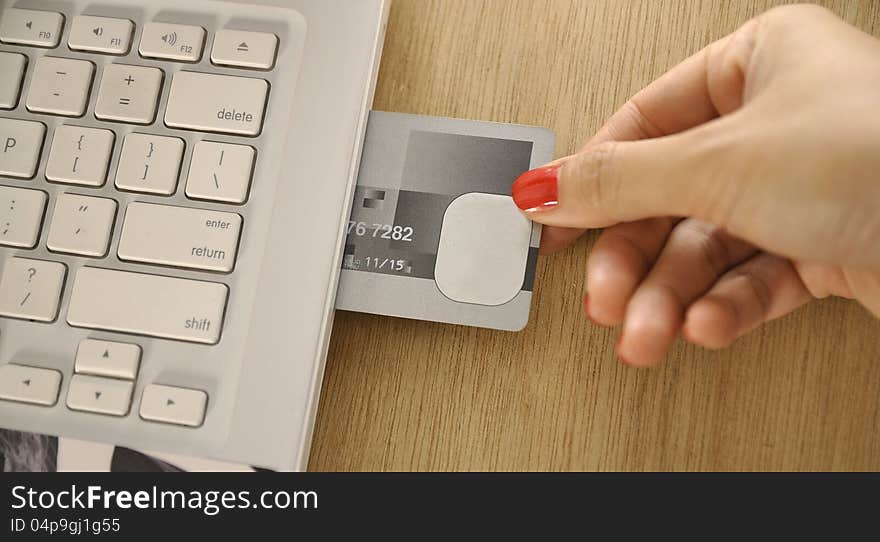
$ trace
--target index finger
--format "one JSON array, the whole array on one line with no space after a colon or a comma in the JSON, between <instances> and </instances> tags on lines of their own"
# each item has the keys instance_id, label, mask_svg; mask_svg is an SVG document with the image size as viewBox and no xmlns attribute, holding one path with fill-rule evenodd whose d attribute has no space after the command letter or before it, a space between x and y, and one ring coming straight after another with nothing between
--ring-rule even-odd
<instances>
[{"instance_id":1,"label":"index finger","mask_svg":"<svg viewBox=\"0 0 880 542\"><path fill-rule=\"evenodd\" d=\"M654 138L681 132L705 123L739 106L744 79L742 75L751 43L751 24L747 24L735 33L712 43L677 65L633 96L605 122L599 130L584 146L582 151L608 141L632 141ZM550 253L563 249L583 234L584 229L545 226L542 235L542 253ZM547 165L562 165L571 157L567 156L556 160ZM729 55L733 62L724 62L719 56Z\"/></svg>"}]
</instances>

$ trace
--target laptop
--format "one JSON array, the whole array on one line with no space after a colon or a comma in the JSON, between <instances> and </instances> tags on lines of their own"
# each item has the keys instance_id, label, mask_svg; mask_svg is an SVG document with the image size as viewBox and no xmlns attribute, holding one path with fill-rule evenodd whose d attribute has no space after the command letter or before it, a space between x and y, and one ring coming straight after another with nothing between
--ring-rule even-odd
<instances>
[{"instance_id":1,"label":"laptop","mask_svg":"<svg viewBox=\"0 0 880 542\"><path fill-rule=\"evenodd\" d=\"M331 327L345 234L388 15L388 0L149 1L21 0L0 2L0 427L281 470L306 469Z\"/></svg>"}]
</instances>

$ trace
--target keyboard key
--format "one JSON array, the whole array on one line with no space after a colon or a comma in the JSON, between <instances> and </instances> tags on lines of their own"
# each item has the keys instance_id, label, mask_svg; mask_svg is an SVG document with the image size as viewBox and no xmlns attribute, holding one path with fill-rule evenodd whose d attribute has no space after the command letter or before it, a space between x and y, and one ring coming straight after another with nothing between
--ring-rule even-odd
<instances>
[{"instance_id":1,"label":"keyboard key","mask_svg":"<svg viewBox=\"0 0 880 542\"><path fill-rule=\"evenodd\" d=\"M223 272L230 272L234 267L242 220L240 214L137 202L131 202L127 208L117 254L121 260Z\"/></svg>"},{"instance_id":2,"label":"keyboard key","mask_svg":"<svg viewBox=\"0 0 880 542\"><path fill-rule=\"evenodd\" d=\"M57 262L14 257L6 260L0 284L0 315L15 318L49 322L56 318L66 271L65 265Z\"/></svg>"},{"instance_id":3,"label":"keyboard key","mask_svg":"<svg viewBox=\"0 0 880 542\"><path fill-rule=\"evenodd\" d=\"M74 17L68 39L69 49L117 55L125 55L129 50L134 29L134 25L130 20L82 15Z\"/></svg>"},{"instance_id":4,"label":"keyboard key","mask_svg":"<svg viewBox=\"0 0 880 542\"><path fill-rule=\"evenodd\" d=\"M37 243L47 199L46 193L36 190L0 186L0 229L0 245L27 248L33 248Z\"/></svg>"},{"instance_id":5,"label":"keyboard key","mask_svg":"<svg viewBox=\"0 0 880 542\"><path fill-rule=\"evenodd\" d=\"M83 115L88 102L88 98L94 72L94 65L88 61L43 56L36 60L26 104L29 111L34 112L76 117Z\"/></svg>"},{"instance_id":6,"label":"keyboard key","mask_svg":"<svg viewBox=\"0 0 880 542\"><path fill-rule=\"evenodd\" d=\"M186 184L186 194L189 198L236 203L243 203L247 198L254 165L255 150L251 146L204 141L200 141L195 145Z\"/></svg>"},{"instance_id":7,"label":"keyboard key","mask_svg":"<svg viewBox=\"0 0 880 542\"><path fill-rule=\"evenodd\" d=\"M0 118L0 159L0 175L19 178L30 179L35 176L46 129L45 125L39 122L28 121Z\"/></svg>"},{"instance_id":8,"label":"keyboard key","mask_svg":"<svg viewBox=\"0 0 880 542\"><path fill-rule=\"evenodd\" d=\"M278 43L276 34L233 30L220 30L215 35L211 56L211 61L217 65L240 67L266 70L271 69L274 64Z\"/></svg>"},{"instance_id":9,"label":"keyboard key","mask_svg":"<svg viewBox=\"0 0 880 542\"><path fill-rule=\"evenodd\" d=\"M207 344L215 344L219 341L228 291L225 284L89 267L83 267L78 270L72 289L67 318L68 323L73 326L137 334Z\"/></svg>"},{"instance_id":10,"label":"keyboard key","mask_svg":"<svg viewBox=\"0 0 880 542\"><path fill-rule=\"evenodd\" d=\"M205 39L205 31L203 27L164 23L150 22L145 25L139 47L139 51L142 57L174 60L186 62L197 62L201 57Z\"/></svg>"},{"instance_id":11,"label":"keyboard key","mask_svg":"<svg viewBox=\"0 0 880 542\"><path fill-rule=\"evenodd\" d=\"M12 109L16 107L19 99L22 81L27 61L26 56L16 53L0 52L0 72L5 76L0 82L0 109Z\"/></svg>"},{"instance_id":12,"label":"keyboard key","mask_svg":"<svg viewBox=\"0 0 880 542\"><path fill-rule=\"evenodd\" d=\"M178 138L136 133L132 133L125 136L115 180L116 187L122 190L167 195L173 194L176 189L185 145L183 140Z\"/></svg>"},{"instance_id":13,"label":"keyboard key","mask_svg":"<svg viewBox=\"0 0 880 542\"><path fill-rule=\"evenodd\" d=\"M152 421L194 427L200 427L204 420L208 396L204 391L162 385L152 384L145 387L142 397L140 409L141 418Z\"/></svg>"},{"instance_id":14,"label":"keyboard key","mask_svg":"<svg viewBox=\"0 0 880 542\"><path fill-rule=\"evenodd\" d=\"M45 174L48 180L60 183L90 186L102 186L105 182L115 137L114 132L107 130L68 125L57 126L54 135Z\"/></svg>"},{"instance_id":15,"label":"keyboard key","mask_svg":"<svg viewBox=\"0 0 880 542\"><path fill-rule=\"evenodd\" d=\"M108 198L92 197L66 193L58 195L49 229L47 246L51 251L97 257L103 257L107 252L116 212L116 201Z\"/></svg>"},{"instance_id":16,"label":"keyboard key","mask_svg":"<svg viewBox=\"0 0 880 542\"><path fill-rule=\"evenodd\" d=\"M80 342L76 353L75 364L75 372L80 373L113 378L132 380L136 378L140 361L141 351L140 347L136 344L90 339L85 339Z\"/></svg>"},{"instance_id":17,"label":"keyboard key","mask_svg":"<svg viewBox=\"0 0 880 542\"><path fill-rule=\"evenodd\" d=\"M167 126L192 130L254 136L259 134L262 127L264 110L268 92L268 83L262 79L249 78L184 71L179 71L173 77L164 121Z\"/></svg>"},{"instance_id":18,"label":"keyboard key","mask_svg":"<svg viewBox=\"0 0 880 542\"><path fill-rule=\"evenodd\" d=\"M69 409L115 416L125 416L129 412L134 385L133 381L97 377L86 375L76 374L71 379L66 402Z\"/></svg>"},{"instance_id":19,"label":"keyboard key","mask_svg":"<svg viewBox=\"0 0 880 542\"><path fill-rule=\"evenodd\" d=\"M59 42L65 18L60 13L13 8L5 10L0 21L0 41L7 43L50 48L56 47Z\"/></svg>"},{"instance_id":20,"label":"keyboard key","mask_svg":"<svg viewBox=\"0 0 880 542\"><path fill-rule=\"evenodd\" d=\"M163 72L157 68L133 66L118 64L110 64L105 66L99 89L95 110L96 117L100 119L138 124L151 124L155 119L157 106L163 79Z\"/></svg>"},{"instance_id":21,"label":"keyboard key","mask_svg":"<svg viewBox=\"0 0 880 542\"><path fill-rule=\"evenodd\" d=\"M58 371L9 363L4 365L0 366L0 399L46 406L52 406L56 404L63 375Z\"/></svg>"}]
</instances>

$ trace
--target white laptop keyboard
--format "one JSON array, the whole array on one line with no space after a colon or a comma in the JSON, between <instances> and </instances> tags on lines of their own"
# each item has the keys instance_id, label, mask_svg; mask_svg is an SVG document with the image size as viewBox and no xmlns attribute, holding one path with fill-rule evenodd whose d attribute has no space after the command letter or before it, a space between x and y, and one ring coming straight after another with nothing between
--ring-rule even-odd
<instances>
[{"instance_id":1,"label":"white laptop keyboard","mask_svg":"<svg viewBox=\"0 0 880 542\"><path fill-rule=\"evenodd\" d=\"M108 336L83 335L69 347L70 371L29 364L27 358L0 365L0 400L43 406L61 404L69 410L118 417L130 414L146 337L168 340L172 352L187 357L187 350L174 350L173 342L218 345L225 333L224 320L234 288L252 288L252 280L236 280L244 231L265 228L265 224L251 224L254 173L268 148L262 133L280 42L276 33L230 28L212 29L210 17L201 24L182 24L9 7L0 26L0 102L0 246L9 248L0 281L0 316L44 324L43 341L71 341L67 327L106 331ZM211 390L182 384L145 383L137 413L142 420L193 427L203 425ZM259 259L260 246L248 243L251 258ZM260 198L272 194L271 186L263 186Z\"/></svg>"},{"instance_id":2,"label":"white laptop keyboard","mask_svg":"<svg viewBox=\"0 0 880 542\"><path fill-rule=\"evenodd\" d=\"M305 469L319 396L349 213L388 13L387 0L0 0L0 427L158 452L280 469Z\"/></svg>"}]
</instances>

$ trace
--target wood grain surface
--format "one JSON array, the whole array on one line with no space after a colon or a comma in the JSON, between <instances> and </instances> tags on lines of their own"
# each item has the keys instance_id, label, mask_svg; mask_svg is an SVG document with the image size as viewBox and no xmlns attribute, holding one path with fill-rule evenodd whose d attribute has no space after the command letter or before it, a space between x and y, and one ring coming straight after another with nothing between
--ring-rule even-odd
<instances>
[{"instance_id":1,"label":"wood grain surface","mask_svg":"<svg viewBox=\"0 0 880 542\"><path fill-rule=\"evenodd\" d=\"M633 370L615 363L614 344L618 330L595 327L582 315L583 272L595 232L566 252L540 259L531 323L525 331L516 334L342 312L337 313L310 462L314 470L880 470L880 324L856 303L835 299L818 301L749 335L727 350L712 352L678 341L662 368ZM392 7L374 108L385 110L547 126L557 134L556 156L574 152L628 97L699 48L729 32L776 2L656 0L558 1L395 0ZM840 1L825 3L849 22L880 36L880 1Z\"/></svg>"}]
</instances>

